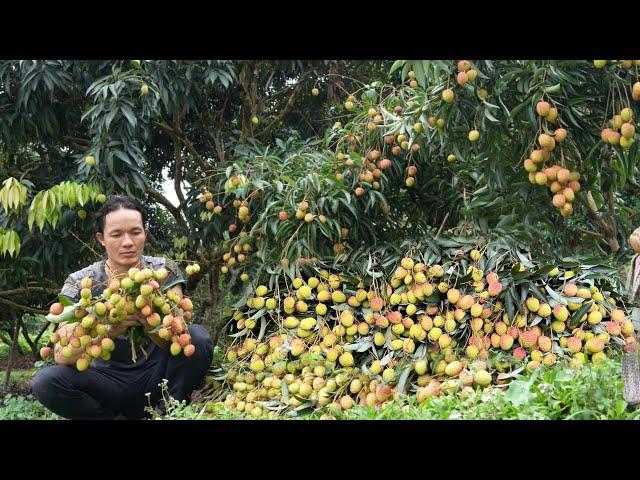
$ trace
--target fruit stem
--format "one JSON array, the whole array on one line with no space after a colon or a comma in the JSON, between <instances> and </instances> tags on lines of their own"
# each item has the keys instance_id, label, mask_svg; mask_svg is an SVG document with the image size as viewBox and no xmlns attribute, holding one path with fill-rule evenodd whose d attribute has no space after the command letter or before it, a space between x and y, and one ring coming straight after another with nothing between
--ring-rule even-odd
<instances>
[{"instance_id":1,"label":"fruit stem","mask_svg":"<svg viewBox=\"0 0 640 480\"><path fill-rule=\"evenodd\" d=\"M132 356L132 360L135 364L137 362L137 358L135 350L135 345L134 340L132 335L130 338L131 352Z\"/></svg>"}]
</instances>

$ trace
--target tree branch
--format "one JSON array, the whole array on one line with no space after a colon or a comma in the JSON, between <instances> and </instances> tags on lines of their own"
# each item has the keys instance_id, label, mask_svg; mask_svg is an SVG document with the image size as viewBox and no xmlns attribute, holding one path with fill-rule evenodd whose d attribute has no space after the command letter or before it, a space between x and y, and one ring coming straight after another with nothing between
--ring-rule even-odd
<instances>
[{"instance_id":1,"label":"tree branch","mask_svg":"<svg viewBox=\"0 0 640 480\"><path fill-rule=\"evenodd\" d=\"M179 140L183 142L187 149L195 159L202 171L206 174L208 170L206 163L203 158L196 150L193 144L185 135L179 127L173 128L164 122L154 122L155 126L156 125L166 132L171 137L175 144L177 144Z\"/></svg>"},{"instance_id":2,"label":"tree branch","mask_svg":"<svg viewBox=\"0 0 640 480\"><path fill-rule=\"evenodd\" d=\"M189 152L193 156L205 175L208 171L206 163L202 156L197 152L192 142L182 133L181 139Z\"/></svg>"},{"instance_id":3,"label":"tree branch","mask_svg":"<svg viewBox=\"0 0 640 480\"><path fill-rule=\"evenodd\" d=\"M16 295L20 295L28 293L42 293L55 295L60 292L55 289L50 288L38 287L26 287L17 289L0 291L0 297L7 297Z\"/></svg>"},{"instance_id":4,"label":"tree branch","mask_svg":"<svg viewBox=\"0 0 640 480\"><path fill-rule=\"evenodd\" d=\"M51 322L47 322L38 333L35 339L36 344L37 344L42 335L43 335L50 326L51 324Z\"/></svg>"},{"instance_id":5,"label":"tree branch","mask_svg":"<svg viewBox=\"0 0 640 480\"><path fill-rule=\"evenodd\" d=\"M601 233L591 231L578 227L576 227L579 231L585 234L603 239L605 238L603 234Z\"/></svg>"},{"instance_id":6,"label":"tree branch","mask_svg":"<svg viewBox=\"0 0 640 480\"><path fill-rule=\"evenodd\" d=\"M159 127L172 137L178 134L177 133L177 132L165 122L157 122L157 121L153 124Z\"/></svg>"},{"instance_id":7,"label":"tree branch","mask_svg":"<svg viewBox=\"0 0 640 480\"><path fill-rule=\"evenodd\" d=\"M610 188L608 193L609 197L608 202L608 207L609 223L605 222L598 214L590 192L587 192L587 196L589 197L589 201L585 201L582 197L579 197L579 201L586 206L588 215L597 225L602 233L602 239L607 242L613 254L620 249L617 239L614 216L613 190Z\"/></svg>"},{"instance_id":8,"label":"tree branch","mask_svg":"<svg viewBox=\"0 0 640 480\"><path fill-rule=\"evenodd\" d=\"M607 224L599 217L597 210L595 210L595 206L590 203L586 201L581 197L579 197L580 202L587 208L587 212L589 216L598 226L601 230L605 231L609 228ZM588 196L590 193L588 191Z\"/></svg>"},{"instance_id":9,"label":"tree branch","mask_svg":"<svg viewBox=\"0 0 640 480\"><path fill-rule=\"evenodd\" d=\"M0 303L6 304L7 305L15 309L18 309L26 312L46 315L49 311L37 309L19 304L3 298L0 298Z\"/></svg>"},{"instance_id":10,"label":"tree branch","mask_svg":"<svg viewBox=\"0 0 640 480\"><path fill-rule=\"evenodd\" d=\"M447 212L435 236L436 240L437 239L443 228L449 216L449 213L451 212Z\"/></svg>"},{"instance_id":11,"label":"tree branch","mask_svg":"<svg viewBox=\"0 0 640 480\"><path fill-rule=\"evenodd\" d=\"M220 160L220 163L224 162L224 142L220 142L220 132L224 130L224 113L226 112L229 105L229 100L231 97L231 92L227 89L224 96L224 101L220 110L220 114L215 132L211 127L209 130L210 134L216 146L216 151Z\"/></svg>"},{"instance_id":12,"label":"tree branch","mask_svg":"<svg viewBox=\"0 0 640 480\"><path fill-rule=\"evenodd\" d=\"M228 101L229 95L227 91L220 113L220 118L217 131L216 131L211 124L206 122L201 112L197 111L196 114L197 114L202 127L207 133L212 140L214 145L215 156L218 158L219 163L223 164L225 155L224 144L220 141L218 132L223 129L224 113Z\"/></svg>"},{"instance_id":13,"label":"tree branch","mask_svg":"<svg viewBox=\"0 0 640 480\"><path fill-rule=\"evenodd\" d=\"M615 196L613 190L613 186L611 185L608 192L608 213L610 221L609 225L615 235L615 226L614 222L615 214Z\"/></svg>"},{"instance_id":14,"label":"tree branch","mask_svg":"<svg viewBox=\"0 0 640 480\"><path fill-rule=\"evenodd\" d=\"M265 83L264 91L266 96L269 96L269 90L275 74L275 70L273 70Z\"/></svg>"},{"instance_id":15,"label":"tree branch","mask_svg":"<svg viewBox=\"0 0 640 480\"><path fill-rule=\"evenodd\" d=\"M15 322L12 342L10 350L8 362L4 382L3 391L6 392L8 391L10 376L11 374L16 347L19 347L18 341L20 326L19 322ZM10 315L15 319L15 312Z\"/></svg>"},{"instance_id":16,"label":"tree branch","mask_svg":"<svg viewBox=\"0 0 640 480\"><path fill-rule=\"evenodd\" d=\"M164 206L171 214L179 225L186 230L189 230L189 227L185 219L182 217L180 209L175 207L163 196L155 190L150 188L148 191L149 197Z\"/></svg>"},{"instance_id":17,"label":"tree branch","mask_svg":"<svg viewBox=\"0 0 640 480\"><path fill-rule=\"evenodd\" d=\"M63 139L67 141L71 146L80 151L84 152L88 150L90 145L90 141L86 139L70 136L64 136Z\"/></svg>"},{"instance_id":18,"label":"tree branch","mask_svg":"<svg viewBox=\"0 0 640 480\"><path fill-rule=\"evenodd\" d=\"M22 334L25 340L28 344L31 349L33 354L34 354L34 358L37 354L37 346L35 342L31 339L27 330L22 322L22 321L19 317L18 322L21 328Z\"/></svg>"},{"instance_id":19,"label":"tree branch","mask_svg":"<svg viewBox=\"0 0 640 480\"><path fill-rule=\"evenodd\" d=\"M268 125L260 132L255 136L264 141L268 136L271 132L274 129L281 123L284 118L292 109L295 103L295 101L299 95L302 89L302 82L297 83L287 101L285 106L277 117Z\"/></svg>"},{"instance_id":20,"label":"tree branch","mask_svg":"<svg viewBox=\"0 0 640 480\"><path fill-rule=\"evenodd\" d=\"M174 189L180 203L183 203L185 200L181 185L182 177L182 163L181 147L179 143L176 138L174 141L174 155L175 159L174 172Z\"/></svg>"}]
</instances>

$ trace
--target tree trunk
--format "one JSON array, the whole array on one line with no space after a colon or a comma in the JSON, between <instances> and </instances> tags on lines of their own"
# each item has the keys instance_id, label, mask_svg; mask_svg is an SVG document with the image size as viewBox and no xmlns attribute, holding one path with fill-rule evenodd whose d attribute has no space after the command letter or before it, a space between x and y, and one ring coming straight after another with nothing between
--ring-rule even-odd
<instances>
[{"instance_id":1,"label":"tree trunk","mask_svg":"<svg viewBox=\"0 0 640 480\"><path fill-rule=\"evenodd\" d=\"M23 324L21 319L18 319L18 324L21 329L23 337L29 346L35 361L39 360L39 352L37 346L37 341L35 342L32 340L27 329Z\"/></svg>"},{"instance_id":2,"label":"tree trunk","mask_svg":"<svg viewBox=\"0 0 640 480\"><path fill-rule=\"evenodd\" d=\"M216 344L221 330L217 316L220 300L221 293L219 285L220 266L218 261L212 262L212 267L209 272L209 286L211 302L208 318L211 329L211 333L214 344Z\"/></svg>"},{"instance_id":3,"label":"tree trunk","mask_svg":"<svg viewBox=\"0 0 640 480\"><path fill-rule=\"evenodd\" d=\"M252 117L258 114L257 109L257 105L258 101L257 96L258 67L259 63L251 61L243 61L238 77L239 81L239 93L243 102L243 113L241 129L241 140L252 137L254 128L252 121Z\"/></svg>"},{"instance_id":4,"label":"tree trunk","mask_svg":"<svg viewBox=\"0 0 640 480\"><path fill-rule=\"evenodd\" d=\"M16 348L18 345L18 340L19 336L20 326L19 322L16 320L13 335L12 344L10 350L7 368L5 375L5 379L3 389L4 393L8 392L10 377ZM12 318L15 318L15 314L12 314Z\"/></svg>"}]
</instances>

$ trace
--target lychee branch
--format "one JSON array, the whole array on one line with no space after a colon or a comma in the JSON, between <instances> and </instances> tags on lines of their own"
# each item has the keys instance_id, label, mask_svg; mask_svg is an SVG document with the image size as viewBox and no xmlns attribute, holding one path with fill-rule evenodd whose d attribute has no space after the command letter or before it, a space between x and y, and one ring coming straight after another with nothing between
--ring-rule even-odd
<instances>
[{"instance_id":1,"label":"lychee branch","mask_svg":"<svg viewBox=\"0 0 640 480\"><path fill-rule=\"evenodd\" d=\"M88 140L77 138L76 137L64 136L63 138L74 148L82 152L86 152L89 148L90 145ZM87 145L78 143L79 142L88 142L85 144Z\"/></svg>"},{"instance_id":2,"label":"lychee branch","mask_svg":"<svg viewBox=\"0 0 640 480\"><path fill-rule=\"evenodd\" d=\"M605 239L604 235L602 233L590 231L582 228L580 227L576 227L576 229L585 234L588 235L603 239Z\"/></svg>"},{"instance_id":3,"label":"lychee branch","mask_svg":"<svg viewBox=\"0 0 640 480\"><path fill-rule=\"evenodd\" d=\"M260 139L265 140L271 132L276 127L281 123L285 116L289 114L293 107L297 98L302 90L303 81L299 81L294 88L284 107L278 116L260 132L256 136Z\"/></svg>"},{"instance_id":4,"label":"lychee branch","mask_svg":"<svg viewBox=\"0 0 640 480\"><path fill-rule=\"evenodd\" d=\"M609 244L613 254L619 250L619 245L616 236L616 232L614 227L606 222L599 216L597 211L595 208L595 202L589 201L585 201L582 197L578 197L578 199L586 208L589 216L597 225L602 232L602 238ZM608 212L611 219L612 217L612 207L611 203L612 191L610 188L609 193L609 201ZM592 198L591 193L589 192L586 194Z\"/></svg>"},{"instance_id":5,"label":"lychee branch","mask_svg":"<svg viewBox=\"0 0 640 480\"><path fill-rule=\"evenodd\" d=\"M0 297L5 297L25 294L28 293L42 293L50 295L55 295L59 293L58 290L49 288L41 287L25 287L16 289L0 291Z\"/></svg>"},{"instance_id":6,"label":"lychee branch","mask_svg":"<svg viewBox=\"0 0 640 480\"><path fill-rule=\"evenodd\" d=\"M38 314L44 314L49 313L45 310L42 310L19 304L3 298L0 298L0 303L7 305L15 309L18 309L26 312Z\"/></svg>"},{"instance_id":7,"label":"lychee branch","mask_svg":"<svg viewBox=\"0 0 640 480\"><path fill-rule=\"evenodd\" d=\"M167 133L175 144L182 142L194 158L205 175L209 170L203 158L196 150L193 144L184 134L179 127L173 128L165 122L154 122L155 125L159 127Z\"/></svg>"},{"instance_id":8,"label":"lychee branch","mask_svg":"<svg viewBox=\"0 0 640 480\"><path fill-rule=\"evenodd\" d=\"M171 214L179 225L186 230L189 230L189 227L186 221L181 214L181 210L173 206L167 199L154 189L149 188L148 193L151 198L165 207Z\"/></svg>"}]
</instances>

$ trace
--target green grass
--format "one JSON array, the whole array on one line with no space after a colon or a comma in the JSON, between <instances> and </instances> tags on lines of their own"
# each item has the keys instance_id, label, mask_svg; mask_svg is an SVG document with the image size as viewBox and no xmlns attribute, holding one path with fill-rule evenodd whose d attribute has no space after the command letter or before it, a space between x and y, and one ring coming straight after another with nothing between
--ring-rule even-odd
<instances>
[{"instance_id":1,"label":"green grass","mask_svg":"<svg viewBox=\"0 0 640 480\"><path fill-rule=\"evenodd\" d=\"M24 338L20 337L19 342L20 350L17 351L18 354L27 355L31 355L31 350ZM0 345L0 360L4 360L8 359L10 352L10 346L3 342Z\"/></svg>"},{"instance_id":2,"label":"green grass","mask_svg":"<svg viewBox=\"0 0 640 480\"><path fill-rule=\"evenodd\" d=\"M605 419L640 420L640 408L628 406L622 397L621 360L619 356L596 365L590 365L577 369L560 366L537 370L533 373L519 376L504 391L497 388L479 389L462 399L459 395L444 395L418 404L414 395L389 404L380 409L358 406L346 412L332 412L335 419L439 419ZM248 417L226 408L223 404L208 405L200 404L189 405L174 401L167 401L167 414L154 416L155 419L175 420L186 419L243 419ZM0 406L0 419L37 418L53 418L52 414L48 412L32 398L13 396L5 399L4 405ZM320 419L327 411L315 411L297 418L310 419ZM25 380L30 374L21 372Z\"/></svg>"},{"instance_id":3,"label":"green grass","mask_svg":"<svg viewBox=\"0 0 640 480\"><path fill-rule=\"evenodd\" d=\"M16 352L21 354L31 356L32 354L31 348L21 333L18 339L18 344L21 349ZM0 360L6 360L9 356L10 346L3 342L0 345ZM36 333L42 325L30 321L28 325L28 330L32 338L35 338ZM39 348L48 344L49 332L47 332L41 336L38 343Z\"/></svg>"},{"instance_id":4,"label":"green grass","mask_svg":"<svg viewBox=\"0 0 640 480\"><path fill-rule=\"evenodd\" d=\"M32 378L35 374L37 370L35 367L30 369L20 370L12 370L10 378L10 384L14 385L29 383ZM4 384L5 377L5 373L3 370L0 374L0 385Z\"/></svg>"}]
</instances>

